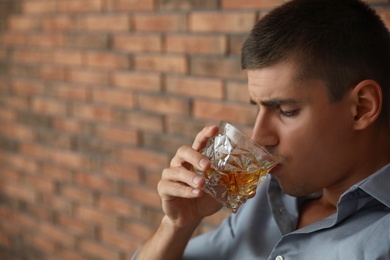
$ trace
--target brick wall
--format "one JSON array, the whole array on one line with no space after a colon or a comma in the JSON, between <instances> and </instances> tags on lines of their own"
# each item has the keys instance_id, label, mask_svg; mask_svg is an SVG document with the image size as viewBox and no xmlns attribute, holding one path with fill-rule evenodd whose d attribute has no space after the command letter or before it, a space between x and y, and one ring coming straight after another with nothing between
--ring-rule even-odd
<instances>
[{"instance_id":1,"label":"brick wall","mask_svg":"<svg viewBox=\"0 0 390 260\"><path fill-rule=\"evenodd\" d=\"M171 157L181 144L191 144L195 135L204 125L217 123L221 119L230 121L249 132L256 112L248 103L245 74L240 69L239 56L241 44L255 21L269 9L281 4L282 0L15 0L0 0L0 259L128 259L140 244L152 234L162 215L156 187L162 169L168 165ZM228 212L223 210L218 214L206 219L196 232L205 232L218 224ZM390 1L370 1L390 26Z\"/></svg>"}]
</instances>

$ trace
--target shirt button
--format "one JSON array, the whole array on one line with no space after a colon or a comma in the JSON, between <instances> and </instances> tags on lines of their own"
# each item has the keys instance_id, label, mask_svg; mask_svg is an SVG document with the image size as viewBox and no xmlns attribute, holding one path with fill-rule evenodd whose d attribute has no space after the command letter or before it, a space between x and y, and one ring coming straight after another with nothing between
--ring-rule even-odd
<instances>
[{"instance_id":1,"label":"shirt button","mask_svg":"<svg viewBox=\"0 0 390 260\"><path fill-rule=\"evenodd\" d=\"M284 258L283 257L279 255L279 256L276 257L275 260L283 260Z\"/></svg>"}]
</instances>

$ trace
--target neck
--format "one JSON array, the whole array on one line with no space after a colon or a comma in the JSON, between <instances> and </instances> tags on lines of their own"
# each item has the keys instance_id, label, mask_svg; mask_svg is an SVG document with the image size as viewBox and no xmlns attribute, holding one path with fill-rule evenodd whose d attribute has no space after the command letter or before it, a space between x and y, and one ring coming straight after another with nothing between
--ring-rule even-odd
<instances>
[{"instance_id":1,"label":"neck","mask_svg":"<svg viewBox=\"0 0 390 260\"><path fill-rule=\"evenodd\" d=\"M390 134L388 128L384 129L385 128L374 128L371 132L363 133L357 139L353 151L356 151L353 155L353 162L348 174L343 177L338 184L324 189L322 200L327 202L332 205L336 206L340 197L348 188L371 175L390 162Z\"/></svg>"}]
</instances>

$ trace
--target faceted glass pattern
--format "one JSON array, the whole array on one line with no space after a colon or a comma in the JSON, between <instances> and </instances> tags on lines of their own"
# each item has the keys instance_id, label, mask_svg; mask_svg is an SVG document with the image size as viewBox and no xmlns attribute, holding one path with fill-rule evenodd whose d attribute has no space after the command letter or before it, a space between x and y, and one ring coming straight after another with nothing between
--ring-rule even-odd
<instances>
[{"instance_id":1,"label":"faceted glass pattern","mask_svg":"<svg viewBox=\"0 0 390 260\"><path fill-rule=\"evenodd\" d=\"M263 181L269 171L276 163L272 156L230 124L221 121L220 128L220 133L209 140L206 146L201 152L208 157L211 163L211 168L207 171L203 172L197 171L197 173L203 176L207 182L204 188L205 192L211 195L224 206L236 213L240 206L247 201L250 196L254 194L259 183Z\"/></svg>"}]
</instances>

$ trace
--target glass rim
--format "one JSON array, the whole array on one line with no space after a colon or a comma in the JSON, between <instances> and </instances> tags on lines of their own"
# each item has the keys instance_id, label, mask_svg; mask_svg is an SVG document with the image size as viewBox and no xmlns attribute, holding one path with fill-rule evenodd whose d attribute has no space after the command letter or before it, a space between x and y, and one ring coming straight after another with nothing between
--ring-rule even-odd
<instances>
[{"instance_id":1,"label":"glass rim","mask_svg":"<svg viewBox=\"0 0 390 260\"><path fill-rule=\"evenodd\" d=\"M274 162L278 162L277 157L272 154L263 146L262 146L252 139L252 138L245 134L235 126L231 123L223 120L221 120L219 124L219 132L221 131L221 127L223 128L227 125L231 126L234 130L244 137L246 138L253 144L257 147L259 148L267 154L267 156L271 156L270 157Z\"/></svg>"}]
</instances>

